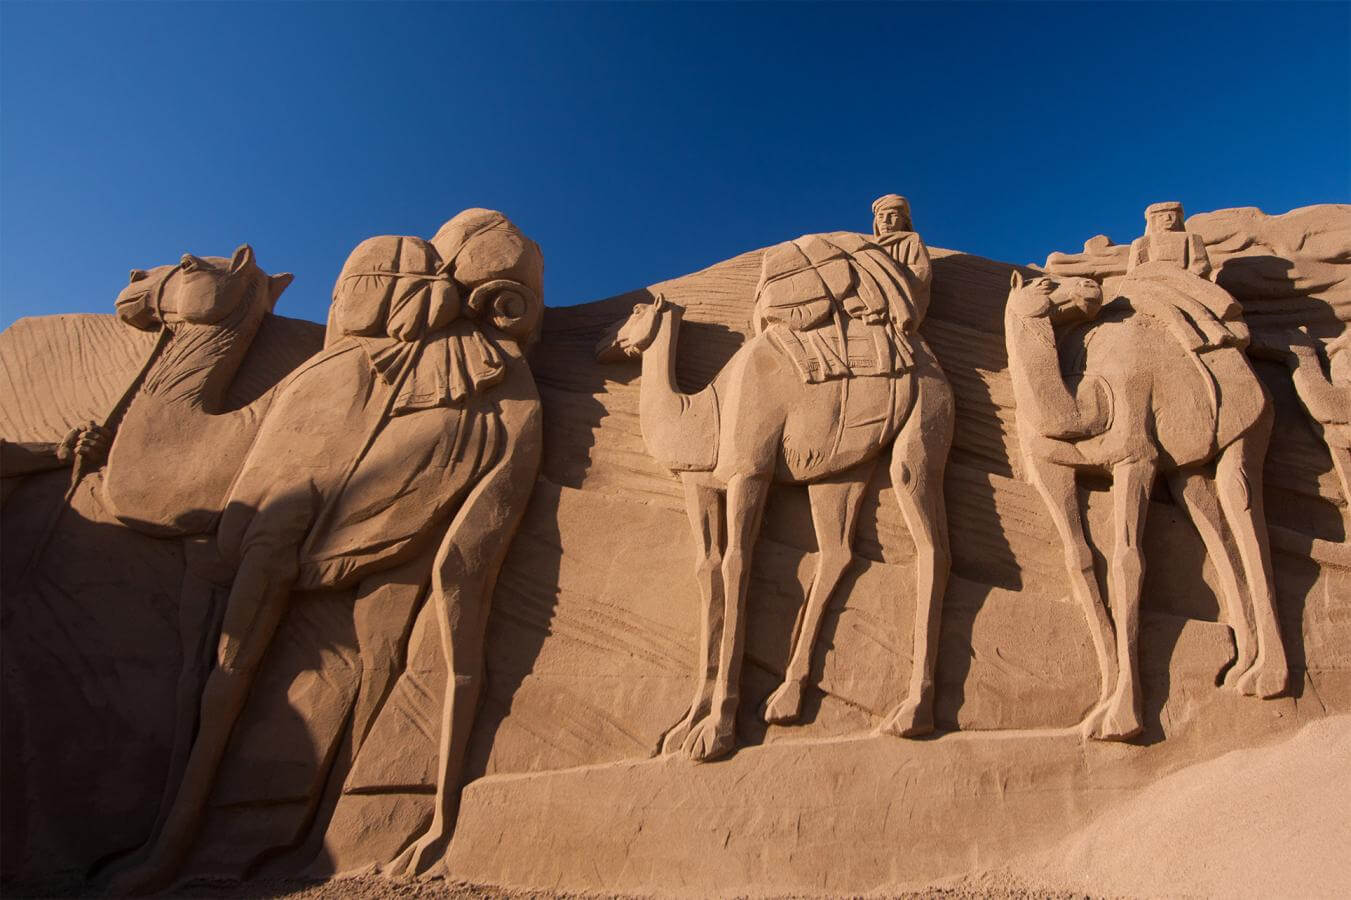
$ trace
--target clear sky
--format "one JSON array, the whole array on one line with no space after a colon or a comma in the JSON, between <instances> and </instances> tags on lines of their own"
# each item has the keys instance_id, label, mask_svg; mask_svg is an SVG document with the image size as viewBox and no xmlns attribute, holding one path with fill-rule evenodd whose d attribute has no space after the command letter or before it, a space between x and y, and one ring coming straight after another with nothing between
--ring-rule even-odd
<instances>
[{"instance_id":1,"label":"clear sky","mask_svg":"<svg viewBox=\"0 0 1351 900\"><path fill-rule=\"evenodd\" d=\"M1351 200L1351 4L910 5L480 5L296 3L25 4L0 2L0 326L22 315L108 310L129 269L173 262L184 252L223 256L247 240L265 269L297 274L277 312L322 321L339 266L360 239L382 233L429 235L461 207L502 209L544 247L547 303L556 306L609 296L809 231L869 228L871 199L885 191L907 194L925 242L1015 262L1039 261L1100 231L1125 241L1139 234L1146 203L1180 199L1190 212L1246 204L1277 213L1308 203Z\"/></svg>"}]
</instances>

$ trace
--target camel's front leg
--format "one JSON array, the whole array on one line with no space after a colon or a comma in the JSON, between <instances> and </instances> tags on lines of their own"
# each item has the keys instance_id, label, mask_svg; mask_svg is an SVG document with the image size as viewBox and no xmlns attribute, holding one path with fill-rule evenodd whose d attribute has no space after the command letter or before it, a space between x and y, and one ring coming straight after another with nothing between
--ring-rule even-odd
<instances>
[{"instance_id":1,"label":"camel's front leg","mask_svg":"<svg viewBox=\"0 0 1351 900\"><path fill-rule=\"evenodd\" d=\"M700 482L697 477L685 476L682 480L686 501L686 508L696 546L695 572L700 594L700 624L696 684L690 706L684 717L663 736L661 747L662 753L673 753L680 750L693 726L709 714L718 660L718 649L723 631L725 594L722 577L722 510L721 493L717 488Z\"/></svg>"},{"instance_id":2,"label":"camel's front leg","mask_svg":"<svg viewBox=\"0 0 1351 900\"><path fill-rule=\"evenodd\" d=\"M1138 640L1140 619L1140 602L1144 571L1144 557L1140 542L1146 519L1150 492L1157 470L1153 459L1120 464L1113 469L1112 499L1113 503L1114 544L1109 566L1109 596L1116 635L1118 681L1097 736L1106 740L1125 740L1142 731L1142 700L1139 678Z\"/></svg>"},{"instance_id":3,"label":"camel's front leg","mask_svg":"<svg viewBox=\"0 0 1351 900\"><path fill-rule=\"evenodd\" d=\"M727 544L722 563L722 577L725 593L723 626L718 649L718 664L709 714L692 729L684 744L684 751L695 761L710 760L730 752L735 744L735 722L739 699L740 671L744 652L745 604L753 547L759 532L764 504L770 485L769 476L736 474L729 479L726 491Z\"/></svg>"},{"instance_id":4,"label":"camel's front leg","mask_svg":"<svg viewBox=\"0 0 1351 900\"><path fill-rule=\"evenodd\" d=\"M296 544L280 534L252 542L243 554L224 614L215 668L208 677L201 698L198 731L181 778L158 837L145 860L113 876L109 889L116 894L148 893L168 888L196 838L232 730L247 700L254 677L284 613L297 572Z\"/></svg>"},{"instance_id":5,"label":"camel's front leg","mask_svg":"<svg viewBox=\"0 0 1351 900\"><path fill-rule=\"evenodd\" d=\"M514 445L505 448L503 459L475 485L455 515L437 550L431 573L431 600L435 605L448 676L440 728L436 795L432 823L385 869L388 875L420 875L440 861L452 835L458 813L463 772L485 672L484 649L488 616L498 574L527 505L538 472L541 449L537 408L532 410Z\"/></svg>"},{"instance_id":6,"label":"camel's front leg","mask_svg":"<svg viewBox=\"0 0 1351 900\"><path fill-rule=\"evenodd\" d=\"M782 724L794 722L800 717L804 687L809 676L812 653L829 599L852 558L852 545L858 513L862 503L863 490L874 467L869 463L832 478L808 484L807 489L818 549L815 571L803 612L799 618L783 683L766 702L764 718L767 723Z\"/></svg>"},{"instance_id":7,"label":"camel's front leg","mask_svg":"<svg viewBox=\"0 0 1351 900\"><path fill-rule=\"evenodd\" d=\"M955 410L952 392L940 370L921 376L918 401L893 448L891 464L893 491L916 548L915 603L911 675L906 699L881 727L882 732L906 738L930 733L934 727L933 702L942 605L950 569L950 552L944 493L944 473L954 427Z\"/></svg>"},{"instance_id":8,"label":"camel's front leg","mask_svg":"<svg viewBox=\"0 0 1351 900\"><path fill-rule=\"evenodd\" d=\"M1097 705L1083 721L1083 730L1090 736L1098 736L1101 720L1106 711L1108 700L1116 686L1118 675L1113 628L1100 594L1094 568L1092 552L1084 532L1078 503L1076 479L1073 469L1028 455L1027 460L1030 479L1043 498L1054 526L1059 534L1064 548L1071 592L1084 611L1100 669L1100 697Z\"/></svg>"}]
</instances>

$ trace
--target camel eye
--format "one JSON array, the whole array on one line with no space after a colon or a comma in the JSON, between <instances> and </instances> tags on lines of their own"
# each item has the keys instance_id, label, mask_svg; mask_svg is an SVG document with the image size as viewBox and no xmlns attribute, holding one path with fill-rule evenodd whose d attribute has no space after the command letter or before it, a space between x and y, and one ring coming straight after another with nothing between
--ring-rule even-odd
<instances>
[{"instance_id":1,"label":"camel eye","mask_svg":"<svg viewBox=\"0 0 1351 900\"><path fill-rule=\"evenodd\" d=\"M129 283L135 283L148 277L148 274L145 270L134 269L129 272Z\"/></svg>"},{"instance_id":2,"label":"camel eye","mask_svg":"<svg viewBox=\"0 0 1351 900\"><path fill-rule=\"evenodd\" d=\"M188 272L197 271L200 267L200 260L190 254L185 254L181 260L180 266L184 272Z\"/></svg>"}]
</instances>

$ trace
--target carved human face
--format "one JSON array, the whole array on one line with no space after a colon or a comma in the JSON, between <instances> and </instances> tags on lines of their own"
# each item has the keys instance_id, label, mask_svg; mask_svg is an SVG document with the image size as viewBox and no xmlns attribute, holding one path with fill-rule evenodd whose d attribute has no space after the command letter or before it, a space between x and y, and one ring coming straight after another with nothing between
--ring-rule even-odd
<instances>
[{"instance_id":1,"label":"carved human face","mask_svg":"<svg viewBox=\"0 0 1351 900\"><path fill-rule=\"evenodd\" d=\"M878 211L875 215L875 228L878 235L886 235L908 230L909 222L904 210L898 206L892 206Z\"/></svg>"},{"instance_id":2,"label":"carved human face","mask_svg":"<svg viewBox=\"0 0 1351 900\"><path fill-rule=\"evenodd\" d=\"M1181 212L1176 209L1167 209L1147 213L1147 233L1157 233L1175 231L1182 231L1184 227Z\"/></svg>"}]
</instances>

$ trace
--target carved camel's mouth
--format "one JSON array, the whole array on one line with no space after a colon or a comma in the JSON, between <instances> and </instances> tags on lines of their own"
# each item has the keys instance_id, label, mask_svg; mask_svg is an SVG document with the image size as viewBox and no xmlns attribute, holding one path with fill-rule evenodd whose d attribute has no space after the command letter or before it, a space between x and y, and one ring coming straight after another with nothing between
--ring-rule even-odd
<instances>
[{"instance_id":1,"label":"carved camel's mouth","mask_svg":"<svg viewBox=\"0 0 1351 900\"><path fill-rule=\"evenodd\" d=\"M152 282L135 282L121 291L114 302L115 311L118 317L131 326L143 330L156 330L162 323L162 319L154 307L153 298L157 285Z\"/></svg>"},{"instance_id":2,"label":"carved camel's mouth","mask_svg":"<svg viewBox=\"0 0 1351 900\"><path fill-rule=\"evenodd\" d=\"M631 342L623 332L624 327L628 324L627 320L613 326L604 333L596 345L595 358L597 362L605 363L622 362L633 358L635 354Z\"/></svg>"}]
</instances>

